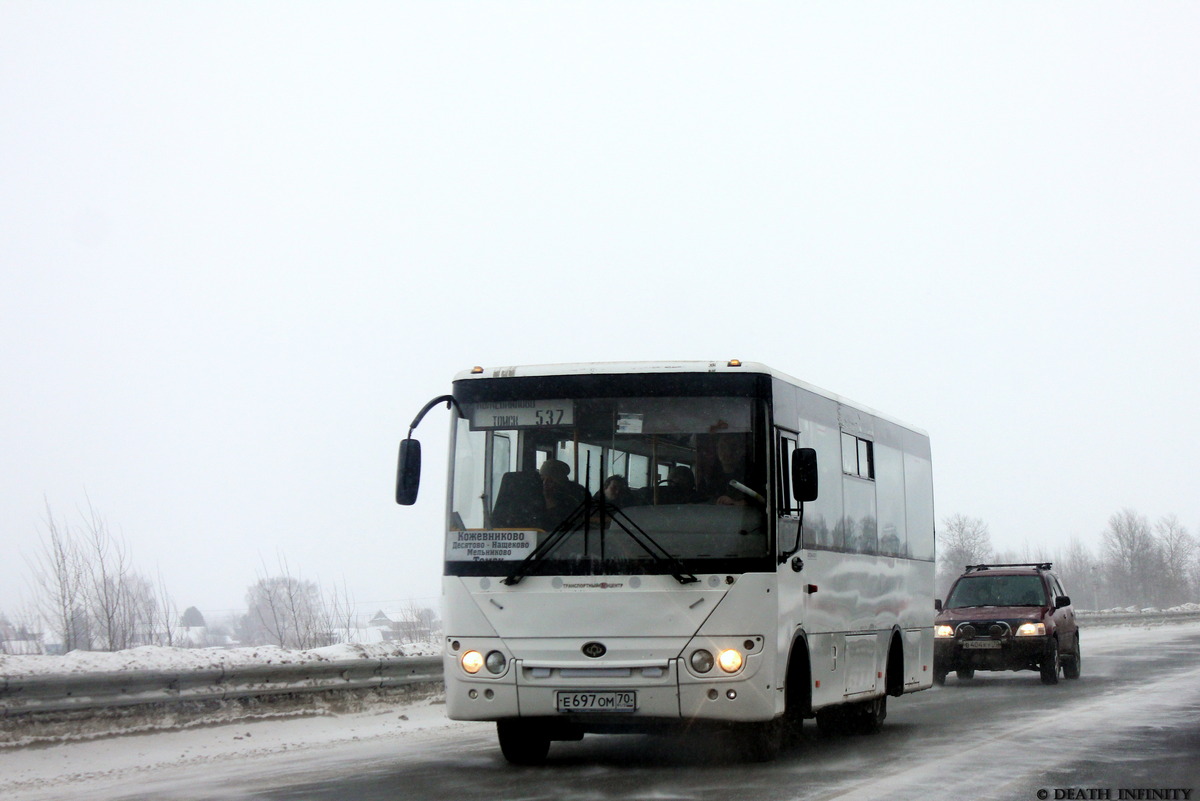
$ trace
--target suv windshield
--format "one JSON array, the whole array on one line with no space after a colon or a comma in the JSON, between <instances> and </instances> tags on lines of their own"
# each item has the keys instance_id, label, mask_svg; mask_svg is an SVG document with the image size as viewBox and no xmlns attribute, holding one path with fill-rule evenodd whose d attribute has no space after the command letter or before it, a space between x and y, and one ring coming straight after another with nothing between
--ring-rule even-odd
<instances>
[{"instance_id":1,"label":"suv windshield","mask_svg":"<svg viewBox=\"0 0 1200 801\"><path fill-rule=\"evenodd\" d=\"M1037 575L975 575L960 578L952 590L946 602L946 608L956 608L986 606L1046 606L1046 596L1041 577Z\"/></svg>"},{"instance_id":2,"label":"suv windshield","mask_svg":"<svg viewBox=\"0 0 1200 801\"><path fill-rule=\"evenodd\" d=\"M536 549L551 541L521 568L524 574L675 573L683 563L691 570L732 570L729 560L762 560L770 554L765 513L766 477L765 437L761 432L759 402L745 397L545 398L460 403L462 414L455 429L446 556L448 575L510 575Z\"/></svg>"}]
</instances>

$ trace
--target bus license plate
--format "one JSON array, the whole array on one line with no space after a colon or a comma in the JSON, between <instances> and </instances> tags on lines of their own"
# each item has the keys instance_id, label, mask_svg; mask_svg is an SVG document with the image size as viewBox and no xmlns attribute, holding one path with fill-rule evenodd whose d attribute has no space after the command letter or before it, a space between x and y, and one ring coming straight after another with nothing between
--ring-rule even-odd
<instances>
[{"instance_id":1,"label":"bus license plate","mask_svg":"<svg viewBox=\"0 0 1200 801\"><path fill-rule=\"evenodd\" d=\"M1001 648L1001 642L996 640L967 640L962 643L962 647L966 649L997 649Z\"/></svg>"},{"instance_id":2,"label":"bus license plate","mask_svg":"<svg viewBox=\"0 0 1200 801\"><path fill-rule=\"evenodd\" d=\"M631 712L636 711L636 691L609 691L607 692L557 692L557 707L559 712Z\"/></svg>"}]
</instances>

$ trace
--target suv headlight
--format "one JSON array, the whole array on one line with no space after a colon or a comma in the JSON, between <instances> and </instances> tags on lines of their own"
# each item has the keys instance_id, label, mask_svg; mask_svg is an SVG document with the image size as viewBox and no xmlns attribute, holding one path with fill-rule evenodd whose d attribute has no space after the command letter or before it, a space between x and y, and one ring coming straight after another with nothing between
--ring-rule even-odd
<instances>
[{"instance_id":1,"label":"suv headlight","mask_svg":"<svg viewBox=\"0 0 1200 801\"><path fill-rule=\"evenodd\" d=\"M952 638L954 635L953 628L949 625L943 625L935 625L935 638Z\"/></svg>"},{"instance_id":2,"label":"suv headlight","mask_svg":"<svg viewBox=\"0 0 1200 801\"><path fill-rule=\"evenodd\" d=\"M1038 622L1025 622L1019 626L1016 632L1016 636L1045 636L1045 627L1044 623Z\"/></svg>"}]
</instances>

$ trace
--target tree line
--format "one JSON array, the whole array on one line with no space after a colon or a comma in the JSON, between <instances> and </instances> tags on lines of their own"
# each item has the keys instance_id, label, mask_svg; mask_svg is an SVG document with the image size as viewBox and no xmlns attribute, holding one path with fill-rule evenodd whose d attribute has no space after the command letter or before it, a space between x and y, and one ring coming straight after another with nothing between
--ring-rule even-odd
<instances>
[{"instance_id":1,"label":"tree line","mask_svg":"<svg viewBox=\"0 0 1200 801\"><path fill-rule=\"evenodd\" d=\"M1021 562L1051 562L1077 608L1100 609L1135 607L1167 608L1200 600L1200 544L1175 515L1165 515L1152 524L1146 516L1127 508L1111 514L1096 546L1090 547L1075 536L1065 547L1051 550L1043 545L1027 546L1020 552L994 550L985 521L959 513L946 518L938 532L938 595L944 598L949 586L968 564Z\"/></svg>"},{"instance_id":2,"label":"tree line","mask_svg":"<svg viewBox=\"0 0 1200 801\"><path fill-rule=\"evenodd\" d=\"M52 644L55 650L118 651L140 646L276 645L288 649L307 649L360 640L370 635L345 583L326 590L316 581L301 577L282 554L271 569L264 562L245 596L245 612L210 628L194 607L181 616L160 575L154 580L135 568L130 548L89 503L73 522L55 514L47 502L45 524L35 553L26 556L29 590L18 609L7 614L0 610L0 653L35 653ZM438 624L437 614L412 601L376 625L386 628L385 638L403 643L432 638Z\"/></svg>"}]
</instances>

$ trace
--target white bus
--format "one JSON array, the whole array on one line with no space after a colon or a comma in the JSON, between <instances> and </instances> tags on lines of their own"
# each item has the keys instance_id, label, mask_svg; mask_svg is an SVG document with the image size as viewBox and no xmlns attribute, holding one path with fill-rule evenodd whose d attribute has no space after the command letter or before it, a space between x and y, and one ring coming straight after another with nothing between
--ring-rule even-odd
<instances>
[{"instance_id":1,"label":"white bus","mask_svg":"<svg viewBox=\"0 0 1200 801\"><path fill-rule=\"evenodd\" d=\"M709 723L735 730L746 759L772 759L786 731L814 716L821 730L877 731L886 715L886 698L929 688L933 678L934 522L930 448L926 433L764 366L734 362L604 363L471 369L455 377L452 394L432 400L416 417L401 448L396 501L413 504L419 484L420 447L411 434L429 408L445 401L452 415L443 583L446 705L452 720L496 721L501 752L512 763L544 762L552 741L579 739L586 733L672 731Z\"/></svg>"}]
</instances>

